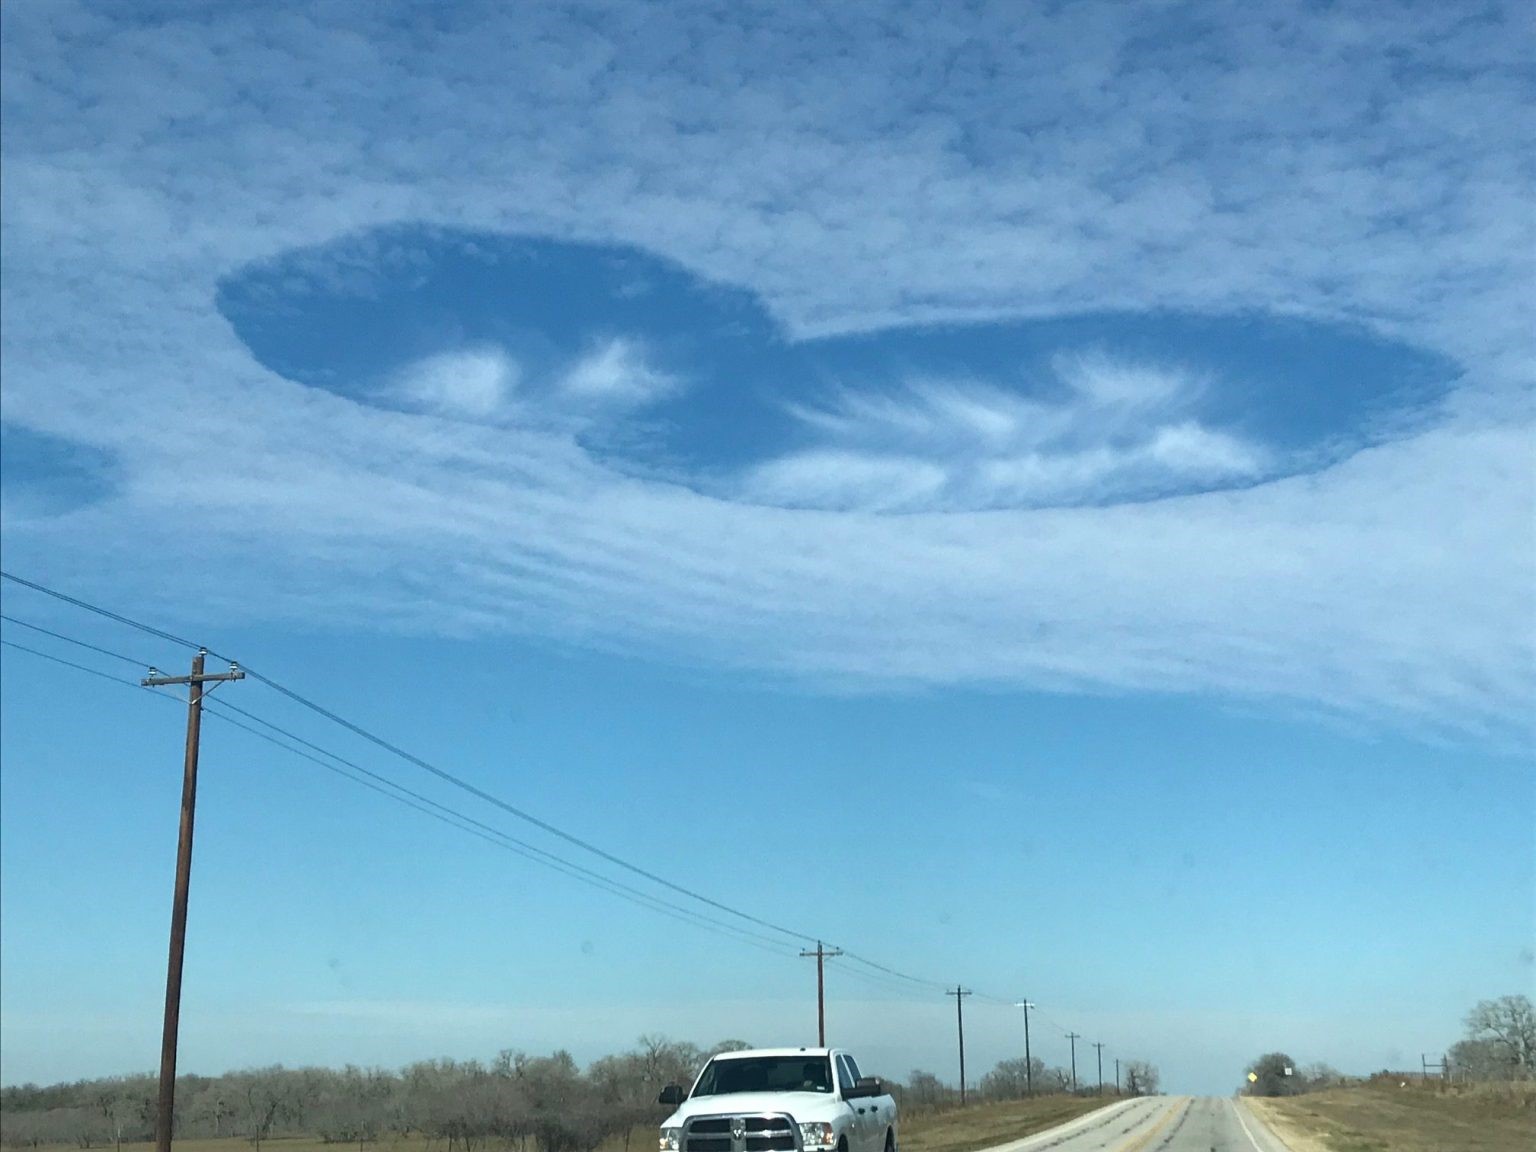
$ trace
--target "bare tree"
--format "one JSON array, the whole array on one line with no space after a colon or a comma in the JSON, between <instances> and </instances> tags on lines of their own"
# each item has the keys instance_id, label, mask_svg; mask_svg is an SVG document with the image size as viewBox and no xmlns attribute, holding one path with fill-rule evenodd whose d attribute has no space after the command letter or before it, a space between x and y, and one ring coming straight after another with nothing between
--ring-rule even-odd
<instances>
[{"instance_id":1,"label":"bare tree","mask_svg":"<svg viewBox=\"0 0 1536 1152\"><path fill-rule=\"evenodd\" d=\"M119 1152L125 1136L130 1140L142 1137L147 1130L155 1099L153 1086L146 1077L116 1078L99 1083L94 1102L106 1121L112 1141Z\"/></svg>"},{"instance_id":2,"label":"bare tree","mask_svg":"<svg viewBox=\"0 0 1536 1152\"><path fill-rule=\"evenodd\" d=\"M1125 1084L1124 1091L1128 1096L1146 1096L1158 1094L1160 1083L1160 1075L1155 1065L1143 1060L1132 1060L1127 1062L1124 1069Z\"/></svg>"},{"instance_id":3,"label":"bare tree","mask_svg":"<svg viewBox=\"0 0 1536 1152\"><path fill-rule=\"evenodd\" d=\"M937 1109L947 1102L951 1092L934 1074L921 1070L914 1070L910 1073L904 1093L903 1103L909 1104L912 1109L917 1111Z\"/></svg>"},{"instance_id":4,"label":"bare tree","mask_svg":"<svg viewBox=\"0 0 1536 1152\"><path fill-rule=\"evenodd\" d=\"M1529 1078L1536 1069L1536 1009L1528 996L1519 994L1479 1002L1466 1017L1467 1039L1476 1041L1481 1040L1489 1041L1507 1051L1516 1078Z\"/></svg>"},{"instance_id":5,"label":"bare tree","mask_svg":"<svg viewBox=\"0 0 1536 1152\"><path fill-rule=\"evenodd\" d=\"M237 1075L238 1090L245 1121L245 1133L258 1152L261 1144L271 1133L278 1121L286 1117L295 1105L295 1093L291 1079L280 1065L265 1069L251 1070Z\"/></svg>"},{"instance_id":6,"label":"bare tree","mask_svg":"<svg viewBox=\"0 0 1536 1152\"><path fill-rule=\"evenodd\" d=\"M1315 1062L1297 1070L1298 1090L1308 1092L1321 1090L1342 1084L1346 1078L1331 1066L1323 1062Z\"/></svg>"},{"instance_id":7,"label":"bare tree","mask_svg":"<svg viewBox=\"0 0 1536 1152\"><path fill-rule=\"evenodd\" d=\"M1025 1098L1032 1083L1044 1087L1046 1082L1044 1062L1037 1057L1027 1062L1023 1057L1000 1061L979 1083L979 1091L986 1098L997 1100L1011 1100Z\"/></svg>"},{"instance_id":8,"label":"bare tree","mask_svg":"<svg viewBox=\"0 0 1536 1152\"><path fill-rule=\"evenodd\" d=\"M1447 1055L1452 1076L1461 1081L1508 1081L1517 1078L1518 1066L1507 1046L1491 1039L1463 1040L1452 1046Z\"/></svg>"}]
</instances>

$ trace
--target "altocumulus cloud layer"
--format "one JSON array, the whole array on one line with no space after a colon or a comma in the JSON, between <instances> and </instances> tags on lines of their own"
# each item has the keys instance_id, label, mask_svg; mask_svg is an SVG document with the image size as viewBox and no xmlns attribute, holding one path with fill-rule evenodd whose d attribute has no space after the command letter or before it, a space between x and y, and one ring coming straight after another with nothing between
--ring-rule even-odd
<instances>
[{"instance_id":1,"label":"altocumulus cloud layer","mask_svg":"<svg viewBox=\"0 0 1536 1152\"><path fill-rule=\"evenodd\" d=\"M54 3L8 12L5 50L4 407L7 565L79 584L107 567L114 599L158 600L168 569L218 563L223 587L206 620L329 617L456 633L508 630L848 686L969 682L1056 689L1209 691L1475 732L1506 733L1532 701L1530 345L1520 320L1532 282L1517 35L1501 14L1374 6L1368 16L1232 9L1200 16L1108 6L1032 16L1009 4L942 20L919 11L821 24L790 14L751 25L685 8L478 9L432 20L380 5L335 22L307 11L126 16L119 7ZM511 317L495 329L468 303L414 331L384 306L432 276L445 235L483 267L505 267L507 245L546 245L551 315L591 308L593 293L563 302L549 285L585 251L628 259L639 323L600 310L585 328ZM317 308L350 326L315 326Z\"/></svg>"}]
</instances>

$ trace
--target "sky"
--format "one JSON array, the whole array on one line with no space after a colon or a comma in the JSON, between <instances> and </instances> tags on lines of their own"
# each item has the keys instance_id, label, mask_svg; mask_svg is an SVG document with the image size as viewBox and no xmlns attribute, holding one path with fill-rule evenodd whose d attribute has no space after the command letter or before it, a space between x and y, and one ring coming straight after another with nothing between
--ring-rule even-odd
<instances>
[{"instance_id":1,"label":"sky","mask_svg":"<svg viewBox=\"0 0 1536 1152\"><path fill-rule=\"evenodd\" d=\"M0 542L5 570L209 646L546 823L755 920L691 900L476 798L250 679L218 688L205 731L181 1050L183 1071L568 1050L588 1060L652 1034L781 1045L814 1039L814 971L796 952L819 938L915 978L829 964L828 1035L882 1075L958 1074L949 984L967 986L967 1068L1019 1055L1027 995L1036 1055L1065 1064L1068 1030L1160 1067L1169 1091L1230 1092L1250 1058L1275 1049L1356 1072L1407 1066L1454 1043L1475 1000L1536 988L1536 484L1529 301L1536 285L1530 40L1516 5L874 5L822 12L730 5L206 5L16 0L0 13ZM134 684L147 665L181 672L188 650L7 581L0 689L0 1081L50 1081L155 1066L184 713ZM231 724L225 703L631 891L603 890L348 781Z\"/></svg>"}]
</instances>

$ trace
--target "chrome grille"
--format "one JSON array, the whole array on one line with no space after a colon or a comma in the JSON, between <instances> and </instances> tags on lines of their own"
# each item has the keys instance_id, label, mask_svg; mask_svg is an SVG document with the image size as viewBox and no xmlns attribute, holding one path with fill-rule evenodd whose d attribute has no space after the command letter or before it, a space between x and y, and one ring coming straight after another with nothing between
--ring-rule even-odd
<instances>
[{"instance_id":1,"label":"chrome grille","mask_svg":"<svg viewBox=\"0 0 1536 1152\"><path fill-rule=\"evenodd\" d=\"M792 1118L786 1114L754 1114L695 1117L684 1124L679 1152L799 1152L798 1130Z\"/></svg>"}]
</instances>

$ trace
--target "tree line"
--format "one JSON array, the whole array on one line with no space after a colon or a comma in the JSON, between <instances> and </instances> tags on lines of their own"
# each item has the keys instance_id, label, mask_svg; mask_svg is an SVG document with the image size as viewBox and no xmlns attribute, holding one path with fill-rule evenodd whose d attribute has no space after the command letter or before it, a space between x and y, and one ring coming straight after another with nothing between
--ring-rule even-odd
<instances>
[{"instance_id":1,"label":"tree line","mask_svg":"<svg viewBox=\"0 0 1536 1152\"><path fill-rule=\"evenodd\" d=\"M396 1071L348 1066L341 1069L273 1067L235 1071L219 1076L182 1075L176 1085L175 1134L179 1139L242 1138L256 1149L269 1138L301 1135L362 1149L377 1141L413 1135L446 1152L591 1152L607 1140L630 1152L648 1152L653 1129L668 1111L655 1102L662 1086L688 1083L711 1055L748 1046L732 1039L707 1048L647 1035L631 1050L597 1059L583 1070L567 1051L536 1057L509 1050L488 1061L423 1060ZM147 1073L41 1086L25 1084L0 1088L0 1143L9 1149L68 1144L85 1150L153 1139L157 1080ZM1070 1092L1071 1073L1035 1060L1029 1070L1022 1059L1002 1061L983 1078L974 1094L980 1099L1000 1101L1025 1097L1032 1076L1035 1095ZM904 1083L887 1081L900 1106L911 1113L958 1107L958 1090L931 1073L915 1069ZM1155 1094L1158 1070L1144 1061L1127 1064L1127 1093Z\"/></svg>"},{"instance_id":2,"label":"tree line","mask_svg":"<svg viewBox=\"0 0 1536 1152\"><path fill-rule=\"evenodd\" d=\"M1520 994L1479 1001L1464 1019L1464 1037L1446 1051L1441 1075L1447 1080L1460 1083L1506 1083L1536 1079L1536 1009L1529 997ZM1249 1064L1244 1091L1250 1095L1275 1097L1296 1095L1357 1081L1320 1062L1301 1067L1286 1052L1270 1052ZM1376 1077L1394 1078L1406 1074L1422 1074L1422 1069L1377 1071Z\"/></svg>"}]
</instances>

